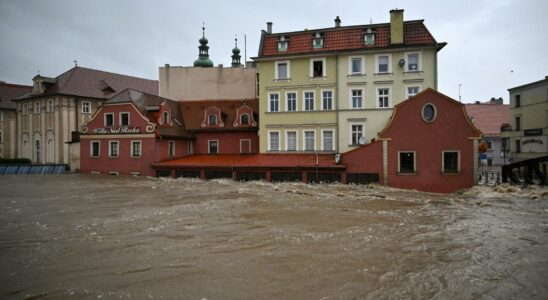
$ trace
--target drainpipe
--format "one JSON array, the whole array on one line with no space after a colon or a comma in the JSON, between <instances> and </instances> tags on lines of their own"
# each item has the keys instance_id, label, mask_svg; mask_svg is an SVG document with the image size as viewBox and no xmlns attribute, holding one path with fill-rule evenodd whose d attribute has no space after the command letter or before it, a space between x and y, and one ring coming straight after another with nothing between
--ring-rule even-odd
<instances>
[{"instance_id":1,"label":"drainpipe","mask_svg":"<svg viewBox=\"0 0 548 300\"><path fill-rule=\"evenodd\" d=\"M336 100L336 133L337 133L335 142L336 148L336 153L339 153L339 139L340 135L339 128L339 57L338 53L335 53L336 63L336 84L335 88Z\"/></svg>"}]
</instances>

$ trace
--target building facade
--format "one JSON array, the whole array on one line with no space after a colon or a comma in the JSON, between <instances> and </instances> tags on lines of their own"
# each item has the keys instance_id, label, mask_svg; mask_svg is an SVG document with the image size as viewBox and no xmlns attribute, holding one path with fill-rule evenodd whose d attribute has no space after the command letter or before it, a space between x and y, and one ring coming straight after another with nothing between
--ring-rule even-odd
<instances>
[{"instance_id":1,"label":"building facade","mask_svg":"<svg viewBox=\"0 0 548 300\"><path fill-rule=\"evenodd\" d=\"M518 162L524 160L548 155L548 76L542 80L509 89L510 102L509 125L503 133L504 145L509 151L510 162Z\"/></svg>"},{"instance_id":2,"label":"building facade","mask_svg":"<svg viewBox=\"0 0 548 300\"><path fill-rule=\"evenodd\" d=\"M475 184L477 175L478 142L481 138L481 133L472 123L468 117L464 105L432 89L428 89L396 106L388 124L373 142L343 154L342 163L346 165L347 181L351 182L368 174L378 174L381 184L399 188L414 189L431 192L452 192L459 189L468 188Z\"/></svg>"},{"instance_id":3,"label":"building facade","mask_svg":"<svg viewBox=\"0 0 548 300\"><path fill-rule=\"evenodd\" d=\"M32 91L16 99L17 117L17 156L23 158L29 158L35 163L48 163L67 164L73 169L78 169L80 158L77 145L71 147L72 142L77 142L81 126L89 121L91 117L104 102L119 92L127 88L133 88L154 94L158 93L158 81L144 79L80 67L75 67L54 78L38 75L34 77Z\"/></svg>"},{"instance_id":4,"label":"building facade","mask_svg":"<svg viewBox=\"0 0 548 300\"><path fill-rule=\"evenodd\" d=\"M31 91L33 87L23 85L11 84L4 82L0 82L0 158L17 158L17 145L16 140L17 136L16 125L17 116L16 111L16 104L11 100L18 98L18 97Z\"/></svg>"},{"instance_id":5,"label":"building facade","mask_svg":"<svg viewBox=\"0 0 548 300\"><path fill-rule=\"evenodd\" d=\"M375 137L385 126L395 105L426 88L437 88L437 52L446 45L435 41L422 21L403 21L403 10L392 10L390 23L353 26L341 26L340 18L335 19L335 27L286 33L272 33L272 24L263 32L258 57L253 59L258 63L260 95L260 152L286 152L315 151L331 153L339 153L353 149Z\"/></svg>"}]
</instances>

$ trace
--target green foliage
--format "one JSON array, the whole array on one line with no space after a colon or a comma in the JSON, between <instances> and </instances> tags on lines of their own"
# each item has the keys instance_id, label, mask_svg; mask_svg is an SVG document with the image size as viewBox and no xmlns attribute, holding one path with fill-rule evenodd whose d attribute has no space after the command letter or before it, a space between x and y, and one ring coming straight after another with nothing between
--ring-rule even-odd
<instances>
[{"instance_id":1,"label":"green foliage","mask_svg":"<svg viewBox=\"0 0 548 300\"><path fill-rule=\"evenodd\" d=\"M26 158L20 158L12 159L0 158L0 164L4 164L19 165L31 164L32 163L30 159Z\"/></svg>"}]
</instances>

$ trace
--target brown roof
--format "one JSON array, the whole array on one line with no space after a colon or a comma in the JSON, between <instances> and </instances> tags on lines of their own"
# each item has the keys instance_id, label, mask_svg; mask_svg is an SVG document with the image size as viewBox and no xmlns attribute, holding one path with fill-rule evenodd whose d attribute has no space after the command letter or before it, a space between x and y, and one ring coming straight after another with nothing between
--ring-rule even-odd
<instances>
[{"instance_id":1,"label":"brown roof","mask_svg":"<svg viewBox=\"0 0 548 300\"><path fill-rule=\"evenodd\" d=\"M390 44L390 23L384 23L382 24L376 24L355 26L339 27L284 33L268 34L263 32L261 39L261 46L259 50L259 58L274 56L282 56L300 54L308 54L338 51L344 51L398 47L402 47L402 45L394 46ZM404 46L423 46L444 47L444 43L438 45L436 41L424 24L422 20L404 22ZM364 45L363 36L367 28L371 28L375 33L375 41L374 45ZM318 32L324 35L323 48L313 48L312 43L313 35ZM277 44L278 40L282 35L289 39L287 51L281 52L277 51Z\"/></svg>"},{"instance_id":2,"label":"brown roof","mask_svg":"<svg viewBox=\"0 0 548 300\"><path fill-rule=\"evenodd\" d=\"M179 106L182 113L186 128L189 130L241 130L241 127L235 128L233 124L237 116L237 109L245 105L249 106L253 111L253 115L254 121L258 123L258 99L244 99L240 100L201 100L189 101L187 100L179 101ZM221 116L225 125L223 128L204 128L201 126L205 116L205 110L212 107L218 107L221 111ZM252 129L257 129L259 126L251 126ZM246 127L245 130L249 130L250 127Z\"/></svg>"},{"instance_id":3,"label":"brown roof","mask_svg":"<svg viewBox=\"0 0 548 300\"><path fill-rule=\"evenodd\" d=\"M125 89L130 88L154 95L158 95L159 90L158 81L140 78L97 70L80 67L75 67L54 78L40 77L46 80L48 86L43 94L35 94L29 93L17 99L25 99L49 95L60 94L103 99L108 99Z\"/></svg>"},{"instance_id":4,"label":"brown roof","mask_svg":"<svg viewBox=\"0 0 548 300\"><path fill-rule=\"evenodd\" d=\"M152 122L156 123L156 117L152 116L152 111L158 111L158 107L165 102L170 106L172 114L171 117L173 121L173 126L169 126L157 125L157 130L160 136L173 137L181 137L188 136L188 133L185 127L181 113L180 114L178 103L172 100L149 94L139 91L130 89L126 89L105 102L105 105L120 103L133 103L141 112L144 115Z\"/></svg>"},{"instance_id":5,"label":"brown roof","mask_svg":"<svg viewBox=\"0 0 548 300\"><path fill-rule=\"evenodd\" d=\"M16 109L16 104L12 100L17 98L22 95L31 91L33 86L19 85L15 84L11 84L1 81L0 82L0 109Z\"/></svg>"},{"instance_id":6,"label":"brown roof","mask_svg":"<svg viewBox=\"0 0 548 300\"><path fill-rule=\"evenodd\" d=\"M488 104L467 104L465 105L467 113L472 119L474 124L478 129L482 131L483 135L488 136L500 136L500 130L502 125L509 122L510 116L509 109L509 105L501 104L494 104L490 103Z\"/></svg>"}]
</instances>

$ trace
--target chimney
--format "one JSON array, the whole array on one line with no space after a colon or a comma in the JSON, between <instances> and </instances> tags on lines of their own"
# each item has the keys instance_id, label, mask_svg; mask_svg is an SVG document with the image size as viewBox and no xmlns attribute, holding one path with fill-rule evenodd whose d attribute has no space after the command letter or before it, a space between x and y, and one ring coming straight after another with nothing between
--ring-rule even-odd
<instances>
[{"instance_id":1,"label":"chimney","mask_svg":"<svg viewBox=\"0 0 548 300\"><path fill-rule=\"evenodd\" d=\"M390 40L391 44L404 44L403 17L404 10L402 9L392 9L394 10L390 10Z\"/></svg>"},{"instance_id":2,"label":"chimney","mask_svg":"<svg viewBox=\"0 0 548 300\"><path fill-rule=\"evenodd\" d=\"M341 21L338 15L334 21L335 21L335 27L340 27L341 25Z\"/></svg>"},{"instance_id":3,"label":"chimney","mask_svg":"<svg viewBox=\"0 0 548 300\"><path fill-rule=\"evenodd\" d=\"M273 23L271 22L267 22L267 32L268 34L272 34L272 27Z\"/></svg>"}]
</instances>

